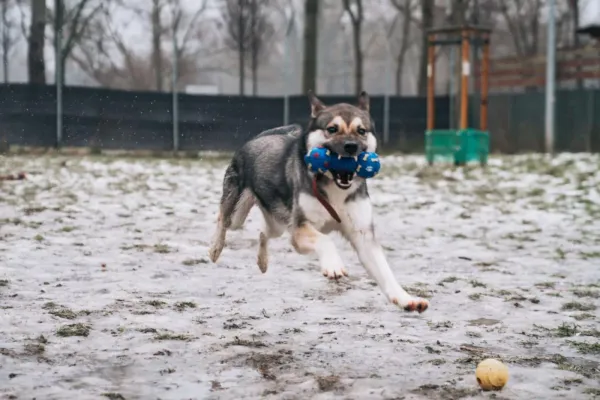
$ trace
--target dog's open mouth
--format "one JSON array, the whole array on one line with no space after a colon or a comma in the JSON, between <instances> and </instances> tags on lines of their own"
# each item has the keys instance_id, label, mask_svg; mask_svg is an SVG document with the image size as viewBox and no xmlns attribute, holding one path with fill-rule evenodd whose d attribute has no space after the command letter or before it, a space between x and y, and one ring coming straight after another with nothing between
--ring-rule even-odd
<instances>
[{"instance_id":1,"label":"dog's open mouth","mask_svg":"<svg viewBox=\"0 0 600 400\"><path fill-rule=\"evenodd\" d=\"M331 171L334 181L339 188L344 189L348 189L352 184L354 176L354 172L340 172L332 170Z\"/></svg>"}]
</instances>

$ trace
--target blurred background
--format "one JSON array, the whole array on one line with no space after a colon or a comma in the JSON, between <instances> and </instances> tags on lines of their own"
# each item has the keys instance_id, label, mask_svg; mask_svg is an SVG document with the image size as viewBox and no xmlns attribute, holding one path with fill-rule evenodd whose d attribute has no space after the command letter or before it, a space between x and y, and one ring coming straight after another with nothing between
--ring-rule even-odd
<instances>
[{"instance_id":1,"label":"blurred background","mask_svg":"<svg viewBox=\"0 0 600 400\"><path fill-rule=\"evenodd\" d=\"M83 146L87 147L194 150L232 150L261 130L286 123L305 123L308 116L307 90L313 89L327 101L351 101L358 92L366 89L372 97L372 113L389 149L404 151L422 151L426 117L425 97L427 80L426 29L445 26L470 24L491 27L490 132L493 151L507 152L544 151L544 91L546 79L547 27L551 0L29 0L0 0L0 53L2 57L0 95L0 135L6 146ZM556 39L556 150L561 151L600 151L600 47L593 34L600 24L600 10L595 16L597 0L554 0ZM457 96L459 68L457 47L436 48L436 127L455 127L457 108L451 100ZM472 79L470 125L478 125L478 79ZM472 49L473 72L477 72L480 48Z\"/></svg>"}]
</instances>

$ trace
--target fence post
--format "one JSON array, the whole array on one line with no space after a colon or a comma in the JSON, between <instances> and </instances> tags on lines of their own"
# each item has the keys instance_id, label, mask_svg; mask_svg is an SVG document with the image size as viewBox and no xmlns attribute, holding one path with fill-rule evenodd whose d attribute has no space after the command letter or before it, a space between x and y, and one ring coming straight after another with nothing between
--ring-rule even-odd
<instances>
[{"instance_id":1,"label":"fence post","mask_svg":"<svg viewBox=\"0 0 600 400\"><path fill-rule=\"evenodd\" d=\"M556 74L555 70L556 56L556 27L555 18L556 0L549 0L549 12L547 34L546 86L546 99L545 122L545 142L546 152L550 154L554 153L555 139L555 82Z\"/></svg>"},{"instance_id":2,"label":"fence post","mask_svg":"<svg viewBox=\"0 0 600 400\"><path fill-rule=\"evenodd\" d=\"M55 42L55 75L56 97L56 148L60 147L62 143L62 137L63 129L62 125L63 101L63 90L62 51L63 17L63 9L61 0L54 0L55 12L54 26Z\"/></svg>"},{"instance_id":3,"label":"fence post","mask_svg":"<svg viewBox=\"0 0 600 400\"><path fill-rule=\"evenodd\" d=\"M174 54L172 73L172 102L173 114L172 112L173 124L172 132L173 138L173 152L176 153L179 149L179 117L178 94L177 86L178 76L178 66L179 54L178 50L176 32L174 28L173 33L173 56Z\"/></svg>"},{"instance_id":4,"label":"fence post","mask_svg":"<svg viewBox=\"0 0 600 400\"><path fill-rule=\"evenodd\" d=\"M592 136L594 131L595 113L594 114L595 106L595 94L596 90L593 88L588 89L588 94L587 105L588 103L587 112L587 117L588 123L585 141L585 151L591 153L592 151Z\"/></svg>"},{"instance_id":5,"label":"fence post","mask_svg":"<svg viewBox=\"0 0 600 400\"><path fill-rule=\"evenodd\" d=\"M295 13L294 9L286 8L285 12L286 22L286 29L284 41L283 77L284 95L283 125L289 125L290 104L290 98L289 100L290 92L289 87L290 76L289 71L291 66L290 41L290 35L294 29Z\"/></svg>"},{"instance_id":6,"label":"fence post","mask_svg":"<svg viewBox=\"0 0 600 400\"><path fill-rule=\"evenodd\" d=\"M390 139L390 95L389 93L391 85L390 72L391 63L389 51L387 53L385 68L385 85L383 114L383 143L387 145Z\"/></svg>"},{"instance_id":7,"label":"fence post","mask_svg":"<svg viewBox=\"0 0 600 400\"><path fill-rule=\"evenodd\" d=\"M513 93L509 93L507 97L508 98L507 129L507 142L509 146L510 151L514 153L516 152L514 143L513 138L512 126L513 112L513 104L515 95Z\"/></svg>"},{"instance_id":8,"label":"fence post","mask_svg":"<svg viewBox=\"0 0 600 400\"><path fill-rule=\"evenodd\" d=\"M455 62L456 48L452 45L449 50L449 68L450 72L449 87L449 129L455 129L455 82L456 60Z\"/></svg>"}]
</instances>

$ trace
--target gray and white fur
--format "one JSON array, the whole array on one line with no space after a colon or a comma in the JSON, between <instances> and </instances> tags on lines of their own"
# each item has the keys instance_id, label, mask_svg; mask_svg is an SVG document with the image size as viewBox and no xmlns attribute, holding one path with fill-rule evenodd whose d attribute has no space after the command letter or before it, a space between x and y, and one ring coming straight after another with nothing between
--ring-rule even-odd
<instances>
[{"instance_id":1,"label":"gray and white fur","mask_svg":"<svg viewBox=\"0 0 600 400\"><path fill-rule=\"evenodd\" d=\"M328 232L338 231L350 242L363 266L391 302L408 311L424 312L428 306L427 300L409 295L396 280L388 264L382 248L375 237L371 205L366 180L352 174L334 171L316 175L309 171L303 158L312 147L322 146L344 156L355 156L364 151L376 152L377 146L374 124L369 113L369 96L364 92L359 96L357 106L344 103L326 106L310 91L311 118L305 131L298 125L284 126L265 131L244 144L234 155L224 177L223 190L217 224L209 252L212 262L217 261L223 249L227 230L240 229L254 204L258 206L264 217L264 225L260 233L257 263L263 274L268 270L268 240L281 236L286 230L290 233L292 246L301 254L317 254L322 273L329 278L337 279L349 275ZM318 191L338 213L341 222L336 221L314 195L312 185L313 178L317 180Z\"/></svg>"}]
</instances>

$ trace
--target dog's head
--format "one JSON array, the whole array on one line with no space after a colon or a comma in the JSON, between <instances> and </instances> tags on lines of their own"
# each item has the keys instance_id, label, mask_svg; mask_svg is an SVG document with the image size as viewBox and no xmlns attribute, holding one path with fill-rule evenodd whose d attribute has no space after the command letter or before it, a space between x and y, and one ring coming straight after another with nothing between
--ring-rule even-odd
<instances>
[{"instance_id":1,"label":"dog's head","mask_svg":"<svg viewBox=\"0 0 600 400\"><path fill-rule=\"evenodd\" d=\"M323 147L344 157L355 157L363 151L375 152L377 148L374 125L369 112L369 98L367 93L363 91L358 98L358 105L343 103L327 106L310 91L308 95L311 107L311 117L308 128L306 139L307 150L317 147ZM341 189L348 189L351 185L355 174L339 173L331 171L335 182Z\"/></svg>"}]
</instances>

